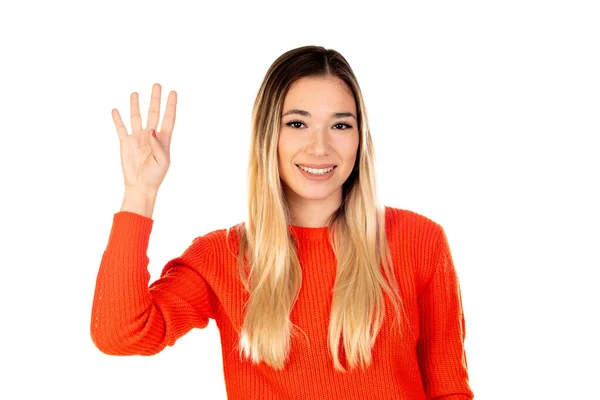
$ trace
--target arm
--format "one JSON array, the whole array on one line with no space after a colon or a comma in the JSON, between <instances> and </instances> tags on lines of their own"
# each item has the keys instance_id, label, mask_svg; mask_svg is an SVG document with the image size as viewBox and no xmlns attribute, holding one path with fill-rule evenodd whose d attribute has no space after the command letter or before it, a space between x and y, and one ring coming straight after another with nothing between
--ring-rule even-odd
<instances>
[{"instance_id":1,"label":"arm","mask_svg":"<svg viewBox=\"0 0 600 400\"><path fill-rule=\"evenodd\" d=\"M468 382L467 362L464 350L465 328L465 322L463 313L460 288L446 236L441 226L438 236L436 250L433 255L432 273L418 300L421 331L417 347L417 351L424 388L428 399L445 400L471 400L473 395Z\"/></svg>"},{"instance_id":2,"label":"arm","mask_svg":"<svg viewBox=\"0 0 600 400\"><path fill-rule=\"evenodd\" d=\"M146 256L153 219L131 212L119 212L114 215L112 227L107 247L103 254L97 278L92 310L91 333L93 342L102 352L112 355L150 355L158 353L168 345L173 345L175 341L193 328L203 328L207 326L209 317L213 317L214 294L198 270L192 267L206 258L202 256L211 250L205 245L201 245L192 252L190 247L182 255L168 262L163 270L160 278L148 287L150 275L147 268L150 259Z\"/></svg>"}]
</instances>

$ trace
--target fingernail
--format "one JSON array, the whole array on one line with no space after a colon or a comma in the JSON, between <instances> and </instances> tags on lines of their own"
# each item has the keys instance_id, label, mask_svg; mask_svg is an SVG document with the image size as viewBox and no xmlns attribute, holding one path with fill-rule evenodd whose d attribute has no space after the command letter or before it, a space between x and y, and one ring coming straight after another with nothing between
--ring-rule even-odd
<instances>
[{"instance_id":1,"label":"fingernail","mask_svg":"<svg viewBox=\"0 0 600 400\"><path fill-rule=\"evenodd\" d=\"M156 133L154 129L153 130L152 128L151 133L154 138L157 138Z\"/></svg>"}]
</instances>

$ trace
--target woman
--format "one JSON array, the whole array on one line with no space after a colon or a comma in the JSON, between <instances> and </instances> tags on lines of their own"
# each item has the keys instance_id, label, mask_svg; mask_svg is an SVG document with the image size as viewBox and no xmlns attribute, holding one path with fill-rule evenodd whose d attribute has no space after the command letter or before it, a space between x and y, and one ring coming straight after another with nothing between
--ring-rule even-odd
<instances>
[{"instance_id":1,"label":"woman","mask_svg":"<svg viewBox=\"0 0 600 400\"><path fill-rule=\"evenodd\" d=\"M210 317L216 321L221 337L226 387L229 399L472 399L463 344L465 335L460 290L446 236L440 225L414 212L379 205L376 195L374 153L363 99L355 75L344 57L334 50L309 45L286 52L272 64L261 85L254 106L248 173L248 212L246 222L197 237L183 254L166 264L159 279L149 286L147 250L156 195L169 166L169 147L176 114L176 92L170 92L161 129L156 133L160 107L160 85L154 85L146 129L142 128L137 93L131 95L132 136L128 134L117 110L112 111L119 136L126 192L121 210L115 214L108 244L100 265L92 311L91 332L94 343L104 353L118 355L154 355L194 328L205 328Z\"/></svg>"}]
</instances>

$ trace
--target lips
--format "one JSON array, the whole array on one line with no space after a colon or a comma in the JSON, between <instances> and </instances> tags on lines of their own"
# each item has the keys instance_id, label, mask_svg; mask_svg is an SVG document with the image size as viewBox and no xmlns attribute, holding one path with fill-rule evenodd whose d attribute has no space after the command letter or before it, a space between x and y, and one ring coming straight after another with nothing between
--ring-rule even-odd
<instances>
[{"instance_id":1,"label":"lips","mask_svg":"<svg viewBox=\"0 0 600 400\"><path fill-rule=\"evenodd\" d=\"M323 169L338 166L335 164L308 164L303 163L299 164L295 164L298 166L302 166L308 168L319 169Z\"/></svg>"},{"instance_id":2,"label":"lips","mask_svg":"<svg viewBox=\"0 0 600 400\"><path fill-rule=\"evenodd\" d=\"M334 175L336 167L335 166L325 169L326 173L316 173L316 170L311 168L306 168L312 172L310 172L305 170L305 167L301 166L297 166L298 171L306 178L312 181L326 181L330 179Z\"/></svg>"}]
</instances>

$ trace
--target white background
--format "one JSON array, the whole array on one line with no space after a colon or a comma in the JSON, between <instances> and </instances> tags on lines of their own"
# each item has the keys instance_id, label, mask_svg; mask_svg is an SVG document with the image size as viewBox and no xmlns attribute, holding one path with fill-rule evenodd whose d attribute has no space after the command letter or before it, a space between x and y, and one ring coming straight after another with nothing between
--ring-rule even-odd
<instances>
[{"instance_id":1,"label":"white background","mask_svg":"<svg viewBox=\"0 0 600 400\"><path fill-rule=\"evenodd\" d=\"M516 1L399 2L392 9L382 2L245 2L197 6L178 1L4 2L0 8L1 237L0 342L0 399L64 398L73 399L225 399L219 336L214 320L205 330L194 330L154 357L110 357L96 349L89 336L89 322L96 275L115 212L120 209L123 191L118 138L110 114L117 107L129 128L129 94L137 90L145 115L153 82L163 86L163 112L169 90L177 90L180 104L172 144L172 164L158 197L149 249L151 280L156 279L165 262L181 254L194 237L241 222L246 206L245 176L252 102L269 65L286 50L313 43L340 51L352 65L364 93L376 149L380 198L386 205L413 210L441 223L447 233L461 285L467 327L466 349L472 388L478 399L599 399L599 236L600 14L593 1Z\"/></svg>"}]
</instances>

